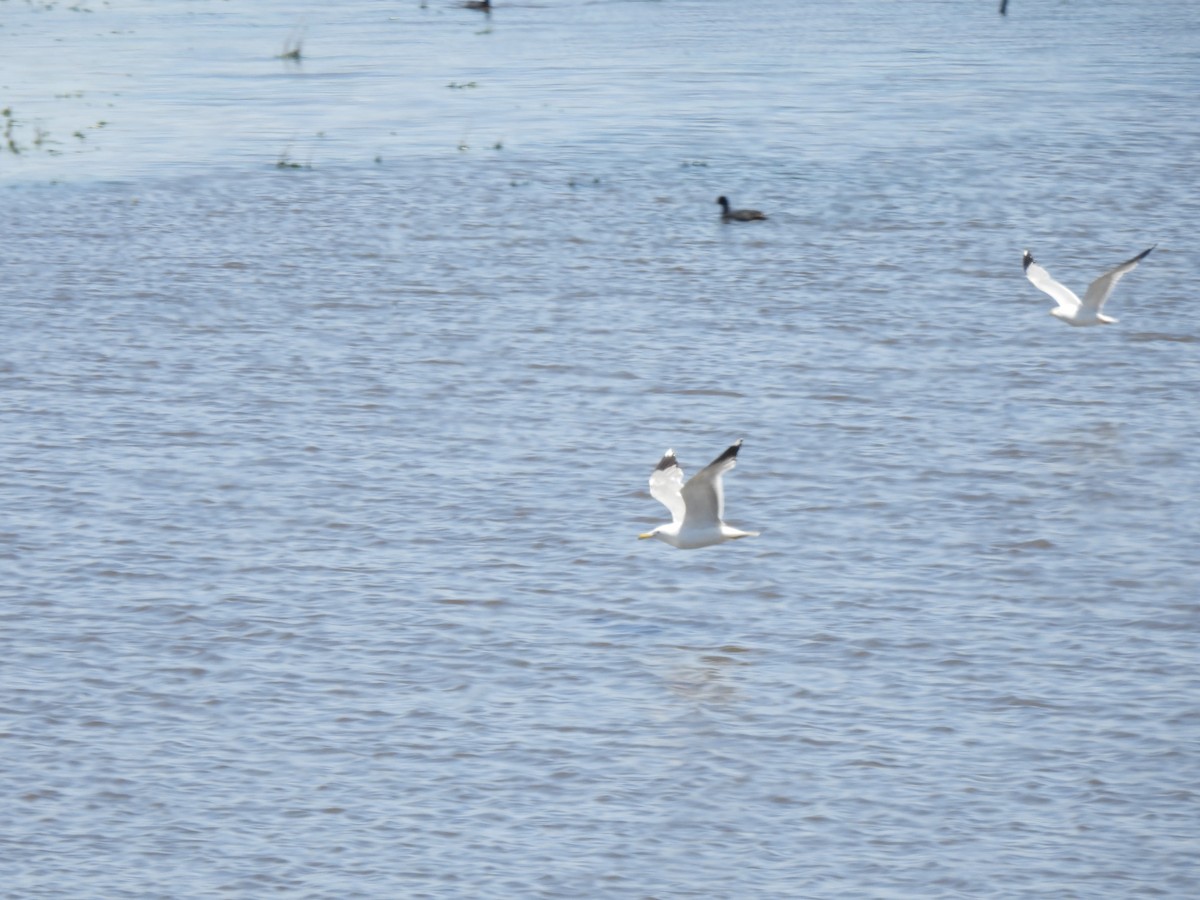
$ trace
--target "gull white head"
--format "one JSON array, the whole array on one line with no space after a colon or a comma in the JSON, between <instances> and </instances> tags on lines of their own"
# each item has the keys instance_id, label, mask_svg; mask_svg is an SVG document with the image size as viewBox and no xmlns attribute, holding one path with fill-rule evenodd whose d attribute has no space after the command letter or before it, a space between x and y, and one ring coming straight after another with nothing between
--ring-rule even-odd
<instances>
[{"instance_id":1,"label":"gull white head","mask_svg":"<svg viewBox=\"0 0 1200 900\"><path fill-rule=\"evenodd\" d=\"M724 505L722 475L736 465L736 457L742 443L740 439L711 463L685 483L683 471L671 449L667 450L650 476L649 483L651 496L663 503L672 514L672 521L638 535L639 539L657 539L679 549L694 549L759 534L735 529L723 522Z\"/></svg>"}]
</instances>

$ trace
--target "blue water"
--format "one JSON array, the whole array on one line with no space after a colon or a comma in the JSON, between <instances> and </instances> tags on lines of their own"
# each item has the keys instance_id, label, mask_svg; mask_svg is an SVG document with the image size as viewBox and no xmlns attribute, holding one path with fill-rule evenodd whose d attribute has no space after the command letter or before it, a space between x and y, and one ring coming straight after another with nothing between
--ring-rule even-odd
<instances>
[{"instance_id":1,"label":"blue water","mask_svg":"<svg viewBox=\"0 0 1200 900\"><path fill-rule=\"evenodd\" d=\"M0 3L0 97L18 151L0 148L0 791L0 882L11 897L1196 897L1200 780L1200 329L1197 325L1200 21L1190 0L1149 4L989 2L499 2L491 17L446 3L14 3ZM691 474L738 437L746 441L726 488L728 521L761 537L688 553L635 536L668 519L645 480L667 446ZM1073 288L1153 244L1107 306L1119 325L1073 330L1021 273L1023 248ZM716 195L768 212L767 222L721 225ZM298 36L301 61L275 58Z\"/></svg>"}]
</instances>

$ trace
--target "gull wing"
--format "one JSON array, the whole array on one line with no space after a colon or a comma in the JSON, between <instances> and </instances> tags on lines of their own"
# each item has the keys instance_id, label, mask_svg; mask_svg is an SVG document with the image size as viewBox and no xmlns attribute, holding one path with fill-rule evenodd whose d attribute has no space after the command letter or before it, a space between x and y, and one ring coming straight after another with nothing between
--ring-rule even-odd
<instances>
[{"instance_id":1,"label":"gull wing","mask_svg":"<svg viewBox=\"0 0 1200 900\"><path fill-rule=\"evenodd\" d=\"M1033 285L1055 299L1058 307L1072 313L1080 307L1080 300L1071 290L1051 277L1048 272L1034 261L1030 253L1026 250L1024 254L1023 264L1026 276Z\"/></svg>"},{"instance_id":2,"label":"gull wing","mask_svg":"<svg viewBox=\"0 0 1200 900\"><path fill-rule=\"evenodd\" d=\"M668 448L649 478L649 487L651 496L663 504L670 511L673 523L682 523L685 513L685 502L681 492L684 484L684 474L676 459L672 449Z\"/></svg>"},{"instance_id":3,"label":"gull wing","mask_svg":"<svg viewBox=\"0 0 1200 900\"><path fill-rule=\"evenodd\" d=\"M1105 273L1090 284L1082 301L1084 307L1091 308L1098 313L1102 308L1122 276L1136 268L1139 262L1155 248L1151 247L1139 254Z\"/></svg>"},{"instance_id":4,"label":"gull wing","mask_svg":"<svg viewBox=\"0 0 1200 900\"><path fill-rule=\"evenodd\" d=\"M682 490L682 498L686 506L687 517L690 525L702 525L719 523L723 517L724 505L722 475L736 466L736 457L742 443L740 438L711 463L686 482Z\"/></svg>"}]
</instances>

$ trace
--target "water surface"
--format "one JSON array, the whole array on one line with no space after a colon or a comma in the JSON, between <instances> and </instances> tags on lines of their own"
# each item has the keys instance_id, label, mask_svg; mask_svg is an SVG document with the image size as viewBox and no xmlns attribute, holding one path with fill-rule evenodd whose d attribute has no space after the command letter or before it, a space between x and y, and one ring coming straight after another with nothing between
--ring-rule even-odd
<instances>
[{"instance_id":1,"label":"water surface","mask_svg":"<svg viewBox=\"0 0 1200 900\"><path fill-rule=\"evenodd\" d=\"M5 224L0 250L1 782L11 810L0 826L0 871L13 897L599 897L1194 897L1197 885L1200 422L1196 291L1197 22L1191 2L1014 4L1002 19L992 3L577 2L499 5L490 18L446 4L114 3L40 7L4 2L0 84L22 152L0 154ZM728 519L762 537L690 553L634 538L666 517L645 489L650 468L669 445L691 473L739 436L746 444L727 485ZM1153 243L1158 247L1115 292L1112 328L1070 329L1020 273L1024 247L1073 288ZM768 222L722 227L714 198L767 210ZM275 58L296 33L304 46L299 65Z\"/></svg>"}]
</instances>

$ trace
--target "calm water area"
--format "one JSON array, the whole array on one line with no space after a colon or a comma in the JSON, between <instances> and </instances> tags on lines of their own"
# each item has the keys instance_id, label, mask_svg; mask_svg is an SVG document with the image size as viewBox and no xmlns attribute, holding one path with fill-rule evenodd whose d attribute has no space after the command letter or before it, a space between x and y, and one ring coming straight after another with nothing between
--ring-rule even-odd
<instances>
[{"instance_id":1,"label":"calm water area","mask_svg":"<svg viewBox=\"0 0 1200 900\"><path fill-rule=\"evenodd\" d=\"M448 1L0 0L0 578L0 896L16 898L1196 898L1200 889L1200 7L1192 0L1011 0L1003 17L995 0L497 0L490 16ZM647 491L649 471L671 446L690 475L739 437L746 442L726 484L727 520L762 536L690 552L635 537L669 518ZM1151 245L1106 306L1118 325L1071 329L1022 274L1023 249L1073 289ZM769 214L765 222L721 224L717 195Z\"/></svg>"}]
</instances>

